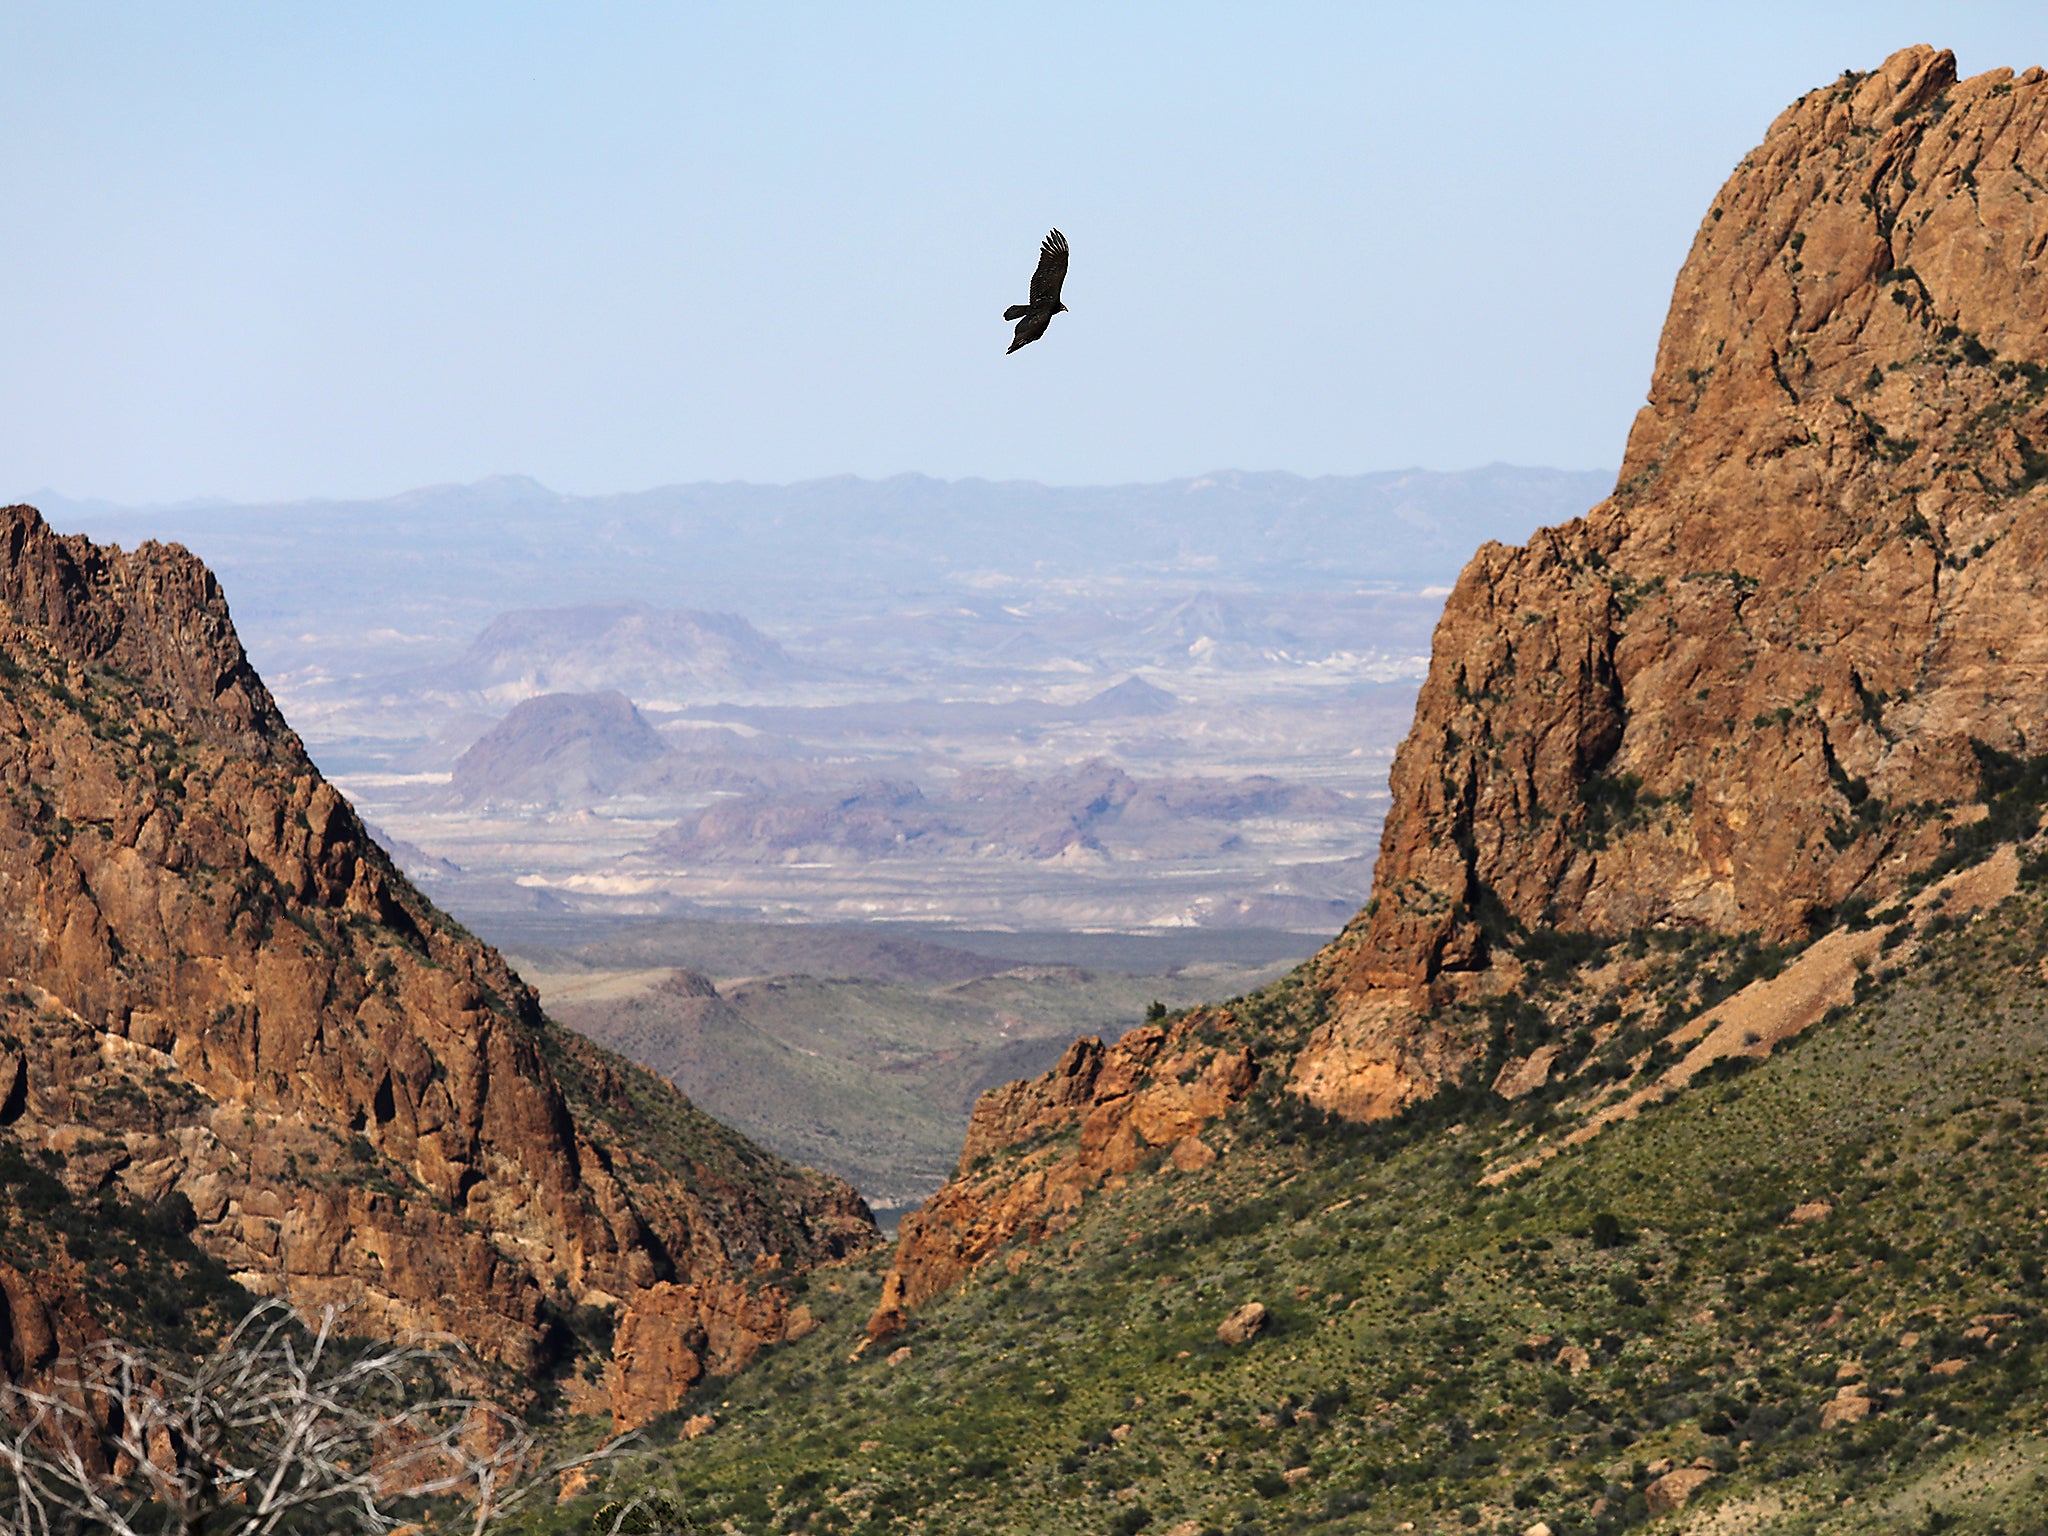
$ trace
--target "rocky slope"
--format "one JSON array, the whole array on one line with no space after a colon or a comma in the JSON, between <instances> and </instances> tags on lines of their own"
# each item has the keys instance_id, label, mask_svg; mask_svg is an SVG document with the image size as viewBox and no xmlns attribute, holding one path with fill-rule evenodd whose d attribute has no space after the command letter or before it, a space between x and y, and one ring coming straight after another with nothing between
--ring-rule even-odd
<instances>
[{"instance_id":1,"label":"rocky slope","mask_svg":"<svg viewBox=\"0 0 2048 1536\"><path fill-rule=\"evenodd\" d=\"M882 1278L861 1262L812 1281L818 1332L690 1404L717 1432L661 1455L632 1481L674 1495L702 1528L1040 1536L1043 1532L1347 1536L1512 1536L1546 1527L1558 1536L2037 1536L2048 1482L2048 1290L2040 1249L2041 1164L2048 1155L2048 866L2035 843L2032 879L1978 922L1927 921L1873 965L1849 1010L1768 1059L1724 1064L1672 1102L1501 1183L1479 1175L1522 1151L1568 1103L1553 1093L1435 1101L1411 1121L1329 1121L1270 1079L1201 1136L1221 1153L1208 1167L1134 1175L1118 1195L1090 1194L1052 1242L1009 1244L968 1283L920 1309L900 1337L851 1359L846 1336L879 1299ZM1255 1335L1230 1323L1256 1305L1266 1316Z\"/></svg>"},{"instance_id":2,"label":"rocky slope","mask_svg":"<svg viewBox=\"0 0 2048 1536\"><path fill-rule=\"evenodd\" d=\"M1313 972L1314 1008L1293 1007L1298 1036L1252 1041L1251 1071L1275 1072L1315 1111L1369 1121L1398 1113L1483 1071L1513 1090L1542 1083L1563 1045L1541 1010L1516 1010L1517 987L1541 956L1570 956L1559 933L1744 935L1759 955L1792 947L1905 892L1996 807L2048 742L2048 633L2032 616L2039 571L2048 567L2048 74L2004 70L1958 82L1952 54L1913 47L1868 75L1847 74L1784 112L1714 200L1676 284L1647 403L1637 416L1617 490L1587 515L1524 546L1482 548L1461 577L1436 633L1429 676L1393 771L1393 798L1368 907L1322 955ZM962 1173L906 1231L875 1330L951 1282L1011 1233L1045 1229L1072 1181L1042 1180L1027 1142L1003 1149L1002 1167ZM1617 1072L1639 1071L1654 1042L1650 996L1670 981L1653 963L1603 972L1603 1015L1567 1019L1577 1060L1607 1046ZM1008 1090L1025 1135L1056 1117L1085 1125L1162 1084L1162 1073L1078 1083L1070 1072ZM1214 1032L1174 1073L1214 1071L1246 1032ZM1656 998L1665 1031L1708 1001L1691 982Z\"/></svg>"},{"instance_id":3,"label":"rocky slope","mask_svg":"<svg viewBox=\"0 0 2048 1536\"><path fill-rule=\"evenodd\" d=\"M2030 614L2048 539L2048 98L2041 69L1956 80L1952 54L1921 47L1808 94L1784 113L1715 199L1678 278L1646 405L1634 423L1616 493L1584 517L1513 549L1487 545L1464 572L1441 620L1414 726L1399 755L1372 902L1327 960L1338 1015L1295 1070L1298 1090L1343 1114L1384 1114L1430 1091L1473 1053L1429 1023L1428 1007L1483 979L1515 930L1705 926L1790 941L1824 924L1845 901L1883 901L1941 853L1946 819L1981 799L1980 745L2024 756L2048 742L2048 634Z\"/></svg>"},{"instance_id":4,"label":"rocky slope","mask_svg":"<svg viewBox=\"0 0 2048 1536\"><path fill-rule=\"evenodd\" d=\"M544 1020L531 993L503 962L414 893L308 759L245 658L214 578L182 549L151 544L131 553L53 534L31 508L0 511L0 1133L55 1168L70 1198L155 1205L248 1287L306 1304L346 1301L372 1329L447 1329L529 1382L615 1323L621 1344L609 1366L610 1404L629 1421L666 1409L706 1365L729 1366L782 1327L780 1295L750 1278L871 1243L868 1213L846 1185L779 1162L707 1118L659 1081ZM25 1316L73 1316L72 1287L46 1273L33 1307L8 1275L0 1333L20 1334ZM605 1395L581 1379L570 1386L584 1407Z\"/></svg>"},{"instance_id":5,"label":"rocky slope","mask_svg":"<svg viewBox=\"0 0 2048 1536\"><path fill-rule=\"evenodd\" d=\"M1144 1025L1107 1047L1096 1037L1077 1041L1054 1068L1041 1078L990 1090L975 1105L956 1178L900 1225L898 1251L866 1333L872 1342L898 1333L910 1311L955 1284L1018 1237L1035 1242L1070 1227L1087 1191L1116 1186L1163 1149L1177 1169L1194 1170L1214 1162L1217 1152L1198 1134L1206 1124L1244 1099L1259 1077L1250 1048L1214 1049L1214 1034L1234 1026L1232 1015L1196 1009L1167 1027ZM979 1165L1000 1154L1011 1154L982 1178Z\"/></svg>"}]
</instances>

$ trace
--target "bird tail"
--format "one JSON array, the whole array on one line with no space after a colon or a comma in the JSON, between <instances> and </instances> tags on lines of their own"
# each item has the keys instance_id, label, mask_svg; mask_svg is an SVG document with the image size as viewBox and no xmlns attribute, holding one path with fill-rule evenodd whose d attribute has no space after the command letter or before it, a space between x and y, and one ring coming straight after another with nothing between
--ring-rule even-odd
<instances>
[{"instance_id":1,"label":"bird tail","mask_svg":"<svg viewBox=\"0 0 2048 1536\"><path fill-rule=\"evenodd\" d=\"M1030 305L1026 304L1012 305L1004 311L1003 316L1004 321L1014 321L1023 317L1029 312Z\"/></svg>"}]
</instances>

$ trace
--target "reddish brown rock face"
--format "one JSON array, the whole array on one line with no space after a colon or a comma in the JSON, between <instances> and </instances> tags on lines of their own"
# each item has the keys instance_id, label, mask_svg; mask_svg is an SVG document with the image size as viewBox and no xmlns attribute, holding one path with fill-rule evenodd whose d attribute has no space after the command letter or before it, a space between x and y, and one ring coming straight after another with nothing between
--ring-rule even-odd
<instances>
[{"instance_id":1,"label":"reddish brown rock face","mask_svg":"<svg viewBox=\"0 0 2048 1536\"><path fill-rule=\"evenodd\" d=\"M1107 1048L1095 1037L1077 1041L1050 1073L985 1093L975 1105L959 1169L944 1189L901 1223L897 1254L867 1333L875 1341L899 1332L909 1312L953 1286L1017 1236L1035 1240L1064 1229L1087 1192L1131 1173L1152 1153L1180 1148L1252 1090L1260 1071L1249 1049L1207 1046L1199 1039L1205 1028L1232 1028L1230 1015L1197 1011L1165 1027L1144 1025ZM1043 1138L1045 1146L976 1177L984 1157L1008 1154ZM1079 1130L1071 1145L1052 1137L1073 1126ZM1212 1161L1183 1154L1180 1163Z\"/></svg>"},{"instance_id":2,"label":"reddish brown rock face","mask_svg":"<svg viewBox=\"0 0 2048 1536\"><path fill-rule=\"evenodd\" d=\"M148 545L131 554L53 535L30 508L0 511L0 1135L65 1155L62 1177L80 1197L108 1187L149 1202L182 1192L199 1220L195 1238L253 1288L308 1304L348 1301L371 1326L447 1329L492 1358L531 1371L553 1350L551 1317L582 1305L677 1314L676 1292L744 1273L769 1252L796 1266L873 1241L865 1209L846 1185L780 1163L700 1114L671 1089L542 1019L533 995L495 954L431 908L368 840L352 810L311 764L243 655L214 578L184 550ZM18 1345L34 1312L8 1287L10 1327ZM642 1372L635 1401L662 1395Z\"/></svg>"},{"instance_id":3,"label":"reddish brown rock face","mask_svg":"<svg viewBox=\"0 0 2048 1536\"><path fill-rule=\"evenodd\" d=\"M1955 81L1952 55L1921 48L1810 94L1785 112L1718 195L1679 276L1649 395L1632 431L1616 494L1585 517L1517 548L1485 547L1464 572L1440 622L1415 724L1398 757L1371 905L1324 957L1338 1015L1297 1065L1294 1087L1325 1108L1366 1117L1396 1110L1467 1064L1469 1050L1433 1035L1426 1009L1494 960L1507 925L1620 931L1656 924L1701 925L1789 940L1850 895L1882 900L1942 848L1942 809L1978 798L1977 741L2016 755L2048 751L2048 627L2038 622L2040 574L2048 555L2048 85L2039 69Z\"/></svg>"},{"instance_id":4,"label":"reddish brown rock face","mask_svg":"<svg viewBox=\"0 0 2048 1536\"><path fill-rule=\"evenodd\" d=\"M0 1262L0 1386L38 1382L64 1355L73 1353L98 1334L77 1293L82 1275L40 1276L33 1279L7 1263Z\"/></svg>"},{"instance_id":5,"label":"reddish brown rock face","mask_svg":"<svg viewBox=\"0 0 2048 1536\"><path fill-rule=\"evenodd\" d=\"M1783 114L1718 195L1685 263L1615 495L1575 523L1475 555L1445 608L1413 728L1398 756L1371 904L1317 960L1329 1012L1294 1057L1287 1086L1321 1108L1353 1118L1389 1117L1471 1071L1481 1051L1446 1025L1443 1001L1513 985L1501 940L1518 930L1701 926L1792 940L1852 895L1880 902L1933 860L1983 792L1976 743L2019 756L2048 752L2048 627L2039 616L2048 524L2048 76L2000 71L1957 83L1951 54L1919 48L1809 94ZM1117 1165L1097 1124L1158 1090L1166 1078L1143 1031L1118 1048L1082 1042L1053 1075L984 1096L959 1176L905 1225L876 1334L1016 1238L1045 1235ZM1176 1026L1175 1045L1200 1073L1222 1069L1228 1047L1200 1047ZM1035 1136L1079 1121L1079 1148L1030 1150ZM1188 1131L1242 1097L1222 1091ZM1207 1137L1174 1165L1200 1166Z\"/></svg>"},{"instance_id":6,"label":"reddish brown rock face","mask_svg":"<svg viewBox=\"0 0 2048 1536\"><path fill-rule=\"evenodd\" d=\"M692 1285L659 1284L644 1293L622 1321L615 1342L609 1381L614 1418L621 1428L636 1427L680 1405L689 1388L706 1372L729 1375L745 1367L765 1345L800 1336L816 1325L799 1323L780 1289L751 1287L737 1280L712 1279Z\"/></svg>"}]
</instances>

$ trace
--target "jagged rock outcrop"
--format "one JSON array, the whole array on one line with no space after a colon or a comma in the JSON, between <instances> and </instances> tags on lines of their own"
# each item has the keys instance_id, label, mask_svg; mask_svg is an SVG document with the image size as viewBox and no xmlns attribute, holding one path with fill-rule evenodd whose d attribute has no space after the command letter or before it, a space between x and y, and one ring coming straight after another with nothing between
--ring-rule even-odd
<instances>
[{"instance_id":1,"label":"jagged rock outcrop","mask_svg":"<svg viewBox=\"0 0 2048 1536\"><path fill-rule=\"evenodd\" d=\"M985 1092L974 1107L958 1171L944 1189L901 1222L897 1252L867 1334L876 1341L900 1331L909 1312L954 1285L1019 1235L1035 1240L1066 1228L1087 1192L1132 1174L1149 1157L1199 1145L1200 1130L1250 1093L1260 1072L1250 1048L1218 1048L1204 1037L1234 1027L1230 1014L1198 1009L1167 1026L1143 1025L1109 1046L1093 1036L1075 1042L1051 1072ZM978 1177L983 1160L1000 1155L1003 1161Z\"/></svg>"},{"instance_id":2,"label":"jagged rock outcrop","mask_svg":"<svg viewBox=\"0 0 2048 1536\"><path fill-rule=\"evenodd\" d=\"M1950 810L1981 798L1979 743L2016 756L2048 751L2048 635L2035 606L2048 540L2048 78L1999 70L1958 83L1951 54L1920 47L1807 95L1782 115L1716 198L1685 262L1615 494L1577 522L1477 554L1446 605L1413 728L1398 756L1371 904L1324 958L1336 1014L1296 1065L1293 1087L1328 1110L1366 1116L1397 1111L1470 1063L1472 1043L1442 1035L1430 1006L1486 980L1508 933L1549 927L1617 932L1670 923L1795 939L1853 896L1881 901L1941 852Z\"/></svg>"},{"instance_id":3,"label":"jagged rock outcrop","mask_svg":"<svg viewBox=\"0 0 2048 1536\"><path fill-rule=\"evenodd\" d=\"M629 1426L642 1424L678 1405L683 1393L706 1373L730 1374L745 1366L765 1344L801 1336L808 1329L793 1325L796 1313L781 1290L730 1279L713 1279L687 1285L661 1283L649 1289L623 1319L615 1338L608 1379L615 1422Z\"/></svg>"},{"instance_id":4,"label":"jagged rock outcrop","mask_svg":"<svg viewBox=\"0 0 2048 1536\"><path fill-rule=\"evenodd\" d=\"M1980 816L2009 760L2048 753L2048 633L2036 608L2048 537L2048 74L2002 70L1958 82L1952 55L1922 46L1809 94L1784 112L1715 199L1686 260L1615 493L1584 517L1513 548L1485 545L1462 574L1440 621L1414 725L1398 756L1371 901L1315 966L1328 1010L1283 1068L1289 1089L1320 1109L1361 1120L1392 1115L1473 1072L1482 1051L1444 1005L1506 989L1521 977L1512 940L1553 927L1618 933L1665 924L1798 940L1855 898L1881 904L1942 855L1954 830ZM879 1329L1080 1198L1075 1155L1028 1149L1037 1130L1085 1118L1104 1104L1073 1052L1060 1073L988 1095L976 1112L980 1152L1002 1151L998 1167L962 1174L905 1225ZM1231 1046L1188 1039L1176 1071L1206 1072ZM1502 1089L1528 1092L1551 1068L1526 1059ZM1140 1099L1162 1074L1142 1063L1117 1094Z\"/></svg>"},{"instance_id":5,"label":"jagged rock outcrop","mask_svg":"<svg viewBox=\"0 0 2048 1536\"><path fill-rule=\"evenodd\" d=\"M867 1211L847 1185L779 1162L698 1112L663 1083L550 1023L505 963L413 892L307 757L244 656L214 577L183 549L149 544L131 553L53 534L31 508L0 510L0 1135L58 1157L72 1195L189 1200L195 1241L252 1289L309 1304L346 1300L369 1327L445 1329L523 1373L546 1367L577 1308L677 1316L676 1292L704 1297L773 1254L792 1268L872 1241ZM641 1375L623 1397L644 1406L688 1385ZM8 1286L10 1326L18 1342L32 1312Z\"/></svg>"},{"instance_id":6,"label":"jagged rock outcrop","mask_svg":"<svg viewBox=\"0 0 2048 1536\"><path fill-rule=\"evenodd\" d=\"M0 1388L39 1382L65 1355L72 1355L100 1334L79 1293L80 1276L73 1273L53 1282L53 1276L30 1276L0 1260Z\"/></svg>"}]
</instances>

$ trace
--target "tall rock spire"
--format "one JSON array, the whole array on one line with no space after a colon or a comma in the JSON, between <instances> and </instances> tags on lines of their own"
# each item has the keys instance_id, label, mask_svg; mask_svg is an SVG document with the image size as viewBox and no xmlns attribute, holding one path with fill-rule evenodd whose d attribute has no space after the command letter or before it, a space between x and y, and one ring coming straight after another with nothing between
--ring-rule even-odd
<instances>
[{"instance_id":1,"label":"tall rock spire","mask_svg":"<svg viewBox=\"0 0 2048 1536\"><path fill-rule=\"evenodd\" d=\"M1430 1021L1434 1004L1494 984L1505 939L1528 930L1702 926L1785 941L1807 932L1852 896L1881 901L1939 855L1953 826L1980 812L1980 747L2023 756L2048 751L2048 615L2039 586L2048 546L2048 78L2003 69L1958 82L1950 53L1917 46L1806 95L1779 118L1714 199L1684 264L1615 494L1578 521L1475 556L1445 607L1414 725L1399 754L1371 903L1324 958L1336 1016L1298 1063L1293 1086L1322 1107L1357 1116L1388 1113L1429 1092L1473 1051Z\"/></svg>"}]
</instances>

